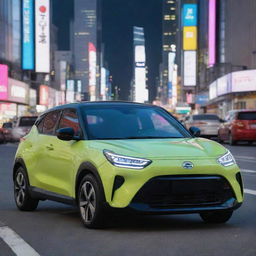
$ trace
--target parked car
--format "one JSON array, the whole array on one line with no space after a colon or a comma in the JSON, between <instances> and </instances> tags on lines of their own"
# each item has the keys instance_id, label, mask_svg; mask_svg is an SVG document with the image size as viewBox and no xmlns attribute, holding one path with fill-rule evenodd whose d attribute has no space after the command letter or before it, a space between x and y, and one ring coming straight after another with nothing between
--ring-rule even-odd
<instances>
[{"instance_id":1,"label":"parked car","mask_svg":"<svg viewBox=\"0 0 256 256\"><path fill-rule=\"evenodd\" d=\"M197 115L192 115L186 120L185 121L185 125L188 130L191 127L198 127L201 131L201 136L212 138L210 137L217 137L218 133L218 130L222 120L216 115L212 114L195 114Z\"/></svg>"},{"instance_id":2,"label":"parked car","mask_svg":"<svg viewBox=\"0 0 256 256\"><path fill-rule=\"evenodd\" d=\"M1 129L0 127L0 131L2 132L4 139L3 137L4 141L5 142L11 142L12 140L12 131L13 123L11 122L6 122L4 123L3 124Z\"/></svg>"},{"instance_id":3,"label":"parked car","mask_svg":"<svg viewBox=\"0 0 256 256\"><path fill-rule=\"evenodd\" d=\"M17 207L23 211L31 211L36 209L39 201L48 199L78 206L83 224L90 228L100 228L108 218L109 209L130 209L134 211L150 214L199 213L204 222L223 223L229 220L234 210L242 204L243 198L243 189L240 171L231 153L219 143L194 136L199 134L199 129L191 127L188 132L168 111L156 106L136 103L116 102L88 102L60 106L49 110L40 116L28 135L23 138L17 150L13 171L14 191L14 196Z\"/></svg>"},{"instance_id":4,"label":"parked car","mask_svg":"<svg viewBox=\"0 0 256 256\"><path fill-rule=\"evenodd\" d=\"M235 110L229 112L224 123L220 126L218 133L218 138L219 142L228 141L230 145L234 145L235 144L239 141L248 141L248 143L253 143L256 139L256 110Z\"/></svg>"},{"instance_id":5,"label":"parked car","mask_svg":"<svg viewBox=\"0 0 256 256\"><path fill-rule=\"evenodd\" d=\"M23 116L19 117L16 123L15 123L11 132L12 137L13 141L18 141L27 134L28 134L30 130L34 124L37 118L37 116Z\"/></svg>"}]
</instances>

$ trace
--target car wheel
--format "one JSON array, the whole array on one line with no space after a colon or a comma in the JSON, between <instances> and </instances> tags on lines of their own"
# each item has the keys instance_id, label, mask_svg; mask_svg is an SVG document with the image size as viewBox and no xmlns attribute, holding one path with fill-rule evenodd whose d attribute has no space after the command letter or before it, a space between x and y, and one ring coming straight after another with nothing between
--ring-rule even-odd
<instances>
[{"instance_id":1,"label":"car wheel","mask_svg":"<svg viewBox=\"0 0 256 256\"><path fill-rule=\"evenodd\" d=\"M222 141L220 134L218 132L217 140L219 143L223 143L223 139Z\"/></svg>"},{"instance_id":2,"label":"car wheel","mask_svg":"<svg viewBox=\"0 0 256 256\"><path fill-rule=\"evenodd\" d=\"M231 217L233 213L233 211L231 210L227 210L225 211L216 211L210 212L200 213L200 215L204 222L209 223L224 223L228 221Z\"/></svg>"},{"instance_id":3,"label":"car wheel","mask_svg":"<svg viewBox=\"0 0 256 256\"><path fill-rule=\"evenodd\" d=\"M90 174L87 174L82 180L79 187L78 196L78 202L80 211L80 215L83 223L87 228L103 228L105 223L104 222L104 215L105 211L104 206L104 201L105 203L103 192L98 182L94 176Z\"/></svg>"},{"instance_id":4,"label":"car wheel","mask_svg":"<svg viewBox=\"0 0 256 256\"><path fill-rule=\"evenodd\" d=\"M236 142L233 138L233 136L231 132L229 135L229 144L232 145L236 145L237 141Z\"/></svg>"},{"instance_id":5,"label":"car wheel","mask_svg":"<svg viewBox=\"0 0 256 256\"><path fill-rule=\"evenodd\" d=\"M39 200L35 199L30 196L29 191L28 184L29 184L27 176L25 171L22 166L16 171L14 181L14 196L17 207L22 211L32 211L36 209L38 205Z\"/></svg>"}]
</instances>

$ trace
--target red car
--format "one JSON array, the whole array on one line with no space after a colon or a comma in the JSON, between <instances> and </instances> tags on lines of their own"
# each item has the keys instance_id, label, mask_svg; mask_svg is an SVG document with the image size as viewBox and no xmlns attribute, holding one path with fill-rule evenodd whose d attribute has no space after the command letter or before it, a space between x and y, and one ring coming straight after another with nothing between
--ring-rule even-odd
<instances>
[{"instance_id":1,"label":"red car","mask_svg":"<svg viewBox=\"0 0 256 256\"><path fill-rule=\"evenodd\" d=\"M230 145L234 145L238 141L248 141L250 144L256 141L256 110L235 110L228 112L228 115L225 121L220 127L218 131L218 138L219 142L228 141Z\"/></svg>"}]
</instances>

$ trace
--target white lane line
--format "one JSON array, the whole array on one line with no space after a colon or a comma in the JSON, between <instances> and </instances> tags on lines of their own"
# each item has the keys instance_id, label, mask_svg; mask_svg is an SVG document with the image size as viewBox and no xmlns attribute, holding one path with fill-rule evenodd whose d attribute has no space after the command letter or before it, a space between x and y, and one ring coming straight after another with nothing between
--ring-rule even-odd
<instances>
[{"instance_id":1,"label":"white lane line","mask_svg":"<svg viewBox=\"0 0 256 256\"><path fill-rule=\"evenodd\" d=\"M244 193L252 195L255 195L256 197L256 190L246 189L244 189Z\"/></svg>"},{"instance_id":2,"label":"white lane line","mask_svg":"<svg viewBox=\"0 0 256 256\"><path fill-rule=\"evenodd\" d=\"M3 240L11 249L17 256L41 256L28 244L16 233L13 230L6 226L0 226L0 238L4 239Z\"/></svg>"},{"instance_id":3,"label":"white lane line","mask_svg":"<svg viewBox=\"0 0 256 256\"><path fill-rule=\"evenodd\" d=\"M255 170L241 169L241 172L244 173L256 173L256 170Z\"/></svg>"},{"instance_id":4,"label":"white lane line","mask_svg":"<svg viewBox=\"0 0 256 256\"><path fill-rule=\"evenodd\" d=\"M255 160L256 162L256 157L252 157L246 156L237 155L237 157L235 154L235 158L238 158L250 160Z\"/></svg>"}]
</instances>

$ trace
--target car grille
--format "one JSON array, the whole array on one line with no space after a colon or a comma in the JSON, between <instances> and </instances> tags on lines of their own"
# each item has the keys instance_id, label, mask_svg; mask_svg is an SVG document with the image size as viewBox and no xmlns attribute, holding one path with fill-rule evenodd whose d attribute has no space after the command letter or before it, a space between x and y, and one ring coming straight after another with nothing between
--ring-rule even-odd
<instances>
[{"instance_id":1,"label":"car grille","mask_svg":"<svg viewBox=\"0 0 256 256\"><path fill-rule=\"evenodd\" d=\"M222 177L218 176L159 176L161 177L156 177L148 181L138 192L133 199L132 203L141 203L149 205L152 208L170 208L208 206L220 205L232 198L234 198L234 194L232 189L230 185L226 179Z\"/></svg>"}]
</instances>

